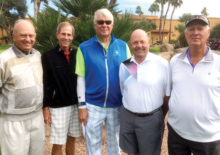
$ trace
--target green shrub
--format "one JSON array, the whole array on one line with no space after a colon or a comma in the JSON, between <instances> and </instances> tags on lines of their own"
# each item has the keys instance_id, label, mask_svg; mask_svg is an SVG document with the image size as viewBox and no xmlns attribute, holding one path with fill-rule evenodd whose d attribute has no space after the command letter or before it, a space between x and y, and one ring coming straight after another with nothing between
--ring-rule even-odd
<instances>
[{"instance_id":1,"label":"green shrub","mask_svg":"<svg viewBox=\"0 0 220 155\"><path fill-rule=\"evenodd\" d=\"M172 40L168 43L173 44L174 44L178 43L178 40Z\"/></svg>"},{"instance_id":2,"label":"green shrub","mask_svg":"<svg viewBox=\"0 0 220 155\"><path fill-rule=\"evenodd\" d=\"M158 54L162 51L160 51L160 46L151 46L149 50L149 51L153 53Z\"/></svg>"},{"instance_id":3,"label":"green shrub","mask_svg":"<svg viewBox=\"0 0 220 155\"><path fill-rule=\"evenodd\" d=\"M47 9L39 13L37 19L31 18L33 22L36 29L36 35L37 33L36 40L36 44L34 45L34 49L35 48L41 52L44 52L56 47L58 42L56 38L56 29L58 24L66 20L66 17L61 15L60 11L57 11L52 8L48 7Z\"/></svg>"},{"instance_id":4,"label":"green shrub","mask_svg":"<svg viewBox=\"0 0 220 155\"><path fill-rule=\"evenodd\" d=\"M220 38L220 23L218 24L214 27L213 28L210 35L210 38Z\"/></svg>"},{"instance_id":5,"label":"green shrub","mask_svg":"<svg viewBox=\"0 0 220 155\"><path fill-rule=\"evenodd\" d=\"M93 17L92 15L84 14L82 12L80 17L75 17L67 18L67 13L65 17L61 12L48 7L45 10L38 14L38 16L37 20L33 18L32 19L33 22L35 26L37 35L35 47L37 49L41 52L47 51L47 50L51 49L56 46L58 42L56 38L56 28L59 23L63 21L67 20L74 25L75 29L75 33L73 43L73 47L75 48L81 43L84 41L89 39L94 36L95 32L95 31L93 27ZM144 31L149 31L156 28L156 24L154 23L150 23L144 20L142 20L138 22L136 22L132 19L130 14L125 14L119 18L116 13L114 19L114 24L113 33L116 37L121 39L125 41L128 41L130 37L131 32L136 29L139 28L146 30ZM74 15L74 12L67 12L71 15Z\"/></svg>"},{"instance_id":6,"label":"green shrub","mask_svg":"<svg viewBox=\"0 0 220 155\"><path fill-rule=\"evenodd\" d=\"M5 50L7 49L12 45L0 45L0 53Z\"/></svg>"}]
</instances>

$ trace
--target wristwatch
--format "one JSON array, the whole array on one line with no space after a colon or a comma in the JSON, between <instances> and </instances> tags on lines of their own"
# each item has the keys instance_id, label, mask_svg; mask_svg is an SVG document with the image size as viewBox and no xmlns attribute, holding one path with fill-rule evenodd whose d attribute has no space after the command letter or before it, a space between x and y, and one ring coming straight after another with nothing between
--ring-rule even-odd
<instances>
[{"instance_id":1,"label":"wristwatch","mask_svg":"<svg viewBox=\"0 0 220 155\"><path fill-rule=\"evenodd\" d=\"M78 104L79 108L81 106L85 106L86 104L86 102L79 102Z\"/></svg>"}]
</instances>

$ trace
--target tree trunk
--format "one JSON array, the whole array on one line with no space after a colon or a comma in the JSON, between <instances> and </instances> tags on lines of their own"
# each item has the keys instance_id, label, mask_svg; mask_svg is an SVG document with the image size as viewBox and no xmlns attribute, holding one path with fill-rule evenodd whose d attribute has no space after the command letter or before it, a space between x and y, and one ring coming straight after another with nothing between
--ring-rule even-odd
<instances>
[{"instance_id":1,"label":"tree trunk","mask_svg":"<svg viewBox=\"0 0 220 155\"><path fill-rule=\"evenodd\" d=\"M36 20L38 12L39 8L38 10L38 6L37 2L38 4L37 0L34 0L34 17Z\"/></svg>"},{"instance_id":2,"label":"tree trunk","mask_svg":"<svg viewBox=\"0 0 220 155\"><path fill-rule=\"evenodd\" d=\"M110 1L109 5L113 5L117 3L115 2L118 0L110 0Z\"/></svg>"},{"instance_id":3,"label":"tree trunk","mask_svg":"<svg viewBox=\"0 0 220 155\"><path fill-rule=\"evenodd\" d=\"M5 37L4 36L4 31L3 33L4 29L2 28L0 28L1 32L1 38ZM2 41L3 43L3 40Z\"/></svg>"},{"instance_id":4,"label":"tree trunk","mask_svg":"<svg viewBox=\"0 0 220 155\"><path fill-rule=\"evenodd\" d=\"M164 33L163 33L165 28L166 20L167 15L169 11L170 5L171 3L169 1L168 5L164 19L164 21L162 31L162 41L161 41L163 44L163 37Z\"/></svg>"},{"instance_id":5,"label":"tree trunk","mask_svg":"<svg viewBox=\"0 0 220 155\"><path fill-rule=\"evenodd\" d=\"M161 13L160 18L159 31L159 39L161 43L161 32L162 22L163 14L164 4L164 0L162 0L161 3Z\"/></svg>"},{"instance_id":6,"label":"tree trunk","mask_svg":"<svg viewBox=\"0 0 220 155\"><path fill-rule=\"evenodd\" d=\"M1 28L1 36L4 37L4 30L5 29Z\"/></svg>"},{"instance_id":7,"label":"tree trunk","mask_svg":"<svg viewBox=\"0 0 220 155\"><path fill-rule=\"evenodd\" d=\"M38 14L40 9L41 1L38 1L37 6L38 6L37 10L38 8L37 13Z\"/></svg>"},{"instance_id":8,"label":"tree trunk","mask_svg":"<svg viewBox=\"0 0 220 155\"><path fill-rule=\"evenodd\" d=\"M12 41L12 35L11 26L10 25L5 29L8 37L8 41L6 40L5 39L7 45L9 40L10 44Z\"/></svg>"},{"instance_id":9,"label":"tree trunk","mask_svg":"<svg viewBox=\"0 0 220 155\"><path fill-rule=\"evenodd\" d=\"M169 44L171 40L171 35L172 21L174 12L176 8L175 4L172 12L170 21L169 34Z\"/></svg>"}]
</instances>

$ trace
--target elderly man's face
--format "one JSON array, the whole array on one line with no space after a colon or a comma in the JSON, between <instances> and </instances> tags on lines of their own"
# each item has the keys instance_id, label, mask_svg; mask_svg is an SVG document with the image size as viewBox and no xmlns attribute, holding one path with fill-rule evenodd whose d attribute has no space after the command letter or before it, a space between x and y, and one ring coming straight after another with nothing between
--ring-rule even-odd
<instances>
[{"instance_id":1,"label":"elderly man's face","mask_svg":"<svg viewBox=\"0 0 220 155\"><path fill-rule=\"evenodd\" d=\"M133 53L135 57L135 58L139 58L142 59L146 57L148 50L149 52L150 41L145 32L140 30L137 30L133 32L130 39L129 43L132 49Z\"/></svg>"},{"instance_id":2,"label":"elderly man's face","mask_svg":"<svg viewBox=\"0 0 220 155\"><path fill-rule=\"evenodd\" d=\"M189 46L200 46L205 45L207 40L208 40L210 33L210 29L206 25L199 23L195 22L197 23L193 23L188 26L184 32L187 42Z\"/></svg>"},{"instance_id":3,"label":"elderly man's face","mask_svg":"<svg viewBox=\"0 0 220 155\"><path fill-rule=\"evenodd\" d=\"M70 25L66 25L62 27L61 26L60 32L57 32L56 34L58 41L59 39L59 44L62 49L66 49L69 48L72 42L73 38L73 34L72 30L73 31L71 26Z\"/></svg>"},{"instance_id":4,"label":"elderly man's face","mask_svg":"<svg viewBox=\"0 0 220 155\"><path fill-rule=\"evenodd\" d=\"M30 51L35 43L36 39L36 33L34 28L32 24L27 22L21 22L16 25L16 30L13 34L13 39L15 46L24 52L30 52Z\"/></svg>"},{"instance_id":5,"label":"elderly man's face","mask_svg":"<svg viewBox=\"0 0 220 155\"><path fill-rule=\"evenodd\" d=\"M104 37L109 37L111 34L113 27L113 20L112 22L111 18L104 16L99 16L95 22L94 24L94 28L96 32L96 35L99 37L106 38Z\"/></svg>"}]
</instances>

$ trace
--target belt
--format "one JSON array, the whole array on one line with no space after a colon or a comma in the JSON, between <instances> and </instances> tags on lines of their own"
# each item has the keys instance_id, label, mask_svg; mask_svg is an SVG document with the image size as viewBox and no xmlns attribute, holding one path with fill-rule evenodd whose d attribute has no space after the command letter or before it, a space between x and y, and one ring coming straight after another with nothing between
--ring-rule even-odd
<instances>
[{"instance_id":1,"label":"belt","mask_svg":"<svg viewBox=\"0 0 220 155\"><path fill-rule=\"evenodd\" d=\"M161 109L161 107L160 107L156 109L151 112L147 113L139 113L133 112L129 110L124 107L124 109L130 113L135 115L139 117L145 117L153 115L153 114Z\"/></svg>"}]
</instances>

